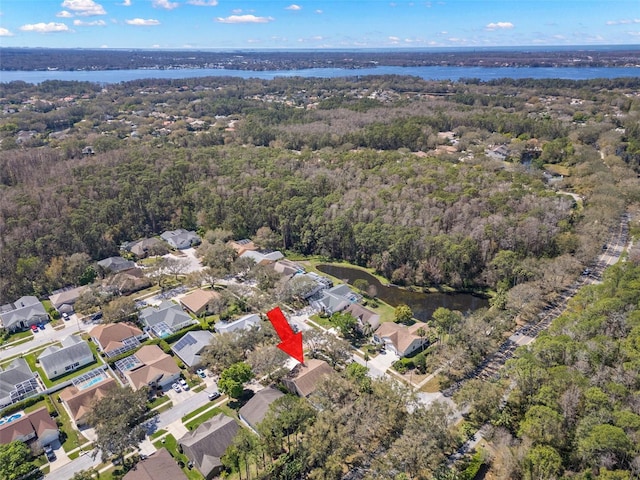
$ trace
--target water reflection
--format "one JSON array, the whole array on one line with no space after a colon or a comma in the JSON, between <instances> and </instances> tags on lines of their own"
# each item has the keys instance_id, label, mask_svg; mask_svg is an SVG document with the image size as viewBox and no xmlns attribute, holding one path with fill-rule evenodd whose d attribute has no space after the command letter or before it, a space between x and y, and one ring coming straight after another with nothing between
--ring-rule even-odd
<instances>
[{"instance_id":1,"label":"water reflection","mask_svg":"<svg viewBox=\"0 0 640 480\"><path fill-rule=\"evenodd\" d=\"M463 312L472 311L488 306L488 300L471 294L463 293L430 293L414 292L394 287L383 285L377 278L362 270L333 264L322 264L317 266L318 270L352 284L359 279L365 280L369 285L373 285L377 291L377 297L394 307L400 304L407 304L412 310L416 319L424 321L429 320L436 309L442 307Z\"/></svg>"}]
</instances>

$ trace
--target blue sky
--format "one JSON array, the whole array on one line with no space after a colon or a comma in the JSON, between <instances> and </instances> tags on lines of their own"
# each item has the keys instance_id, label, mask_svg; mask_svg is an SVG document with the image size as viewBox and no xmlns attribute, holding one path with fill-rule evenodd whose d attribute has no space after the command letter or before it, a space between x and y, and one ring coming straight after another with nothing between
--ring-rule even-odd
<instances>
[{"instance_id":1,"label":"blue sky","mask_svg":"<svg viewBox=\"0 0 640 480\"><path fill-rule=\"evenodd\" d=\"M308 0L282 1L260 0L0 0L0 46L15 47L210 49L234 49L413 48L460 47L640 44L640 0L447 0L443 1L361 0Z\"/></svg>"}]
</instances>

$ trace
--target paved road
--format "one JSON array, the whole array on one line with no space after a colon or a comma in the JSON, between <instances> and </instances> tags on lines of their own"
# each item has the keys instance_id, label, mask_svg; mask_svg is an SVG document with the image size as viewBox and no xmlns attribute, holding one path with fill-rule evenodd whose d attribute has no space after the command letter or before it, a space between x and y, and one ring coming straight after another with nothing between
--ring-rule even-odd
<instances>
[{"instance_id":1,"label":"paved road","mask_svg":"<svg viewBox=\"0 0 640 480\"><path fill-rule=\"evenodd\" d=\"M75 313L68 321L64 322L65 328L56 331L49 322L45 326L45 330L39 331L33 334L33 340L21 344L13 347L5 348L0 349L0 360L19 355L49 343L55 342L67 337L72 334L81 331L86 331L92 328L94 324L85 324L77 319Z\"/></svg>"}]
</instances>

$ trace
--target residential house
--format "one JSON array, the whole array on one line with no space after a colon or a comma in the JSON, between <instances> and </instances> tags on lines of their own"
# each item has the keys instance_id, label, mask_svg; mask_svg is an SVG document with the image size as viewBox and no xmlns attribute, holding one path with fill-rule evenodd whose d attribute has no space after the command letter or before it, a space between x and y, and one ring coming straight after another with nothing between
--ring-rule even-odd
<instances>
[{"instance_id":1,"label":"residential house","mask_svg":"<svg viewBox=\"0 0 640 480\"><path fill-rule=\"evenodd\" d=\"M142 269L138 268L132 268L119 272L103 280L103 285L110 291L119 293L121 295L126 295L150 287L152 284L151 280L145 275Z\"/></svg>"},{"instance_id":2,"label":"residential house","mask_svg":"<svg viewBox=\"0 0 640 480\"><path fill-rule=\"evenodd\" d=\"M380 326L380 315L372 311L357 303L351 303L344 311L350 313L358 321L358 330L364 334L373 332Z\"/></svg>"},{"instance_id":3,"label":"residential house","mask_svg":"<svg viewBox=\"0 0 640 480\"><path fill-rule=\"evenodd\" d=\"M113 273L116 273L131 269L136 267L135 262L127 260L122 257L118 256L113 256L115 257L110 257L97 262L98 265L106 271Z\"/></svg>"},{"instance_id":4,"label":"residential house","mask_svg":"<svg viewBox=\"0 0 640 480\"><path fill-rule=\"evenodd\" d=\"M360 298L360 296L356 294L345 284L341 284L333 287L322 292L322 296L318 299L311 302L311 305L317 310L329 315L343 310L353 303L357 302Z\"/></svg>"},{"instance_id":5,"label":"residential house","mask_svg":"<svg viewBox=\"0 0 640 480\"><path fill-rule=\"evenodd\" d=\"M30 368L25 359L21 358L16 358L7 366L4 369L0 368L0 409L34 395L38 393L39 385L36 375Z\"/></svg>"},{"instance_id":6,"label":"residential house","mask_svg":"<svg viewBox=\"0 0 640 480\"><path fill-rule=\"evenodd\" d=\"M149 386L152 388L166 388L174 382L180 377L180 369L177 365L176 361L169 355L164 353L161 348L156 345L146 345L137 350L135 354L115 362L116 366L127 380L131 386L133 390L138 390L144 386Z\"/></svg>"},{"instance_id":7,"label":"residential house","mask_svg":"<svg viewBox=\"0 0 640 480\"><path fill-rule=\"evenodd\" d=\"M315 391L320 380L327 376L335 375L335 372L331 366L323 360L311 358L302 364L298 364L283 381L284 386L292 393L302 397L307 397Z\"/></svg>"},{"instance_id":8,"label":"residential house","mask_svg":"<svg viewBox=\"0 0 640 480\"><path fill-rule=\"evenodd\" d=\"M166 231L161 234L161 238L169 244L173 248L180 250L190 248L201 243L200 237L193 231L188 231L184 229L178 229L171 231Z\"/></svg>"},{"instance_id":9,"label":"residential house","mask_svg":"<svg viewBox=\"0 0 640 480\"><path fill-rule=\"evenodd\" d=\"M306 300L312 299L321 296L322 291L333 287L333 281L327 277L319 275L314 272L309 272L307 273L299 274L298 276L306 278L309 280L309 284L312 285L306 293L302 295L303 299Z\"/></svg>"},{"instance_id":10,"label":"residential house","mask_svg":"<svg viewBox=\"0 0 640 480\"><path fill-rule=\"evenodd\" d=\"M118 384L115 379L111 377L105 379L92 385L73 385L68 387L61 391L59 396L68 410L71 417L78 427L86 425L87 415L91 410L93 403L105 397L112 389L119 388Z\"/></svg>"},{"instance_id":11,"label":"residential house","mask_svg":"<svg viewBox=\"0 0 640 480\"><path fill-rule=\"evenodd\" d=\"M13 303L0 306L0 323L2 327L12 332L28 328L39 323L48 321L49 317L42 303L34 296L23 296Z\"/></svg>"},{"instance_id":12,"label":"residential house","mask_svg":"<svg viewBox=\"0 0 640 480\"><path fill-rule=\"evenodd\" d=\"M261 321L260 315L255 314L250 314L242 317L234 321L230 322L219 322L215 324L215 328L216 332L221 333L229 333L238 330L246 330L254 327L259 328Z\"/></svg>"},{"instance_id":13,"label":"residential house","mask_svg":"<svg viewBox=\"0 0 640 480\"><path fill-rule=\"evenodd\" d=\"M163 338L198 322L189 315L183 311L179 305L171 301L165 301L156 307L148 307L142 310L139 314L139 318L150 332L155 336L159 338Z\"/></svg>"},{"instance_id":14,"label":"residential house","mask_svg":"<svg viewBox=\"0 0 640 480\"><path fill-rule=\"evenodd\" d=\"M284 258L284 255L279 251L267 251L247 250L242 254L238 256L241 258L249 258L253 260L256 264L261 265L267 265L275 262Z\"/></svg>"},{"instance_id":15,"label":"residential house","mask_svg":"<svg viewBox=\"0 0 640 480\"><path fill-rule=\"evenodd\" d=\"M282 259L272 264L272 268L283 276L290 278L298 274L301 274L305 272L304 268L296 263L286 259Z\"/></svg>"},{"instance_id":16,"label":"residential house","mask_svg":"<svg viewBox=\"0 0 640 480\"><path fill-rule=\"evenodd\" d=\"M257 433L257 425L264 420L271 404L276 400L285 395L279 390L273 387L269 387L255 393L255 394L238 412L240 420L255 432Z\"/></svg>"},{"instance_id":17,"label":"residential house","mask_svg":"<svg viewBox=\"0 0 640 480\"><path fill-rule=\"evenodd\" d=\"M46 348L37 358L38 361L50 380L78 369L95 361L94 356L92 351L87 342L77 335L71 335L61 340L61 346L53 345Z\"/></svg>"},{"instance_id":18,"label":"residential house","mask_svg":"<svg viewBox=\"0 0 640 480\"><path fill-rule=\"evenodd\" d=\"M147 334L131 323L127 322L120 322L112 324L102 324L95 327L90 331L90 335L107 357L112 357L133 349L138 347L141 343L149 338Z\"/></svg>"},{"instance_id":19,"label":"residential house","mask_svg":"<svg viewBox=\"0 0 640 480\"><path fill-rule=\"evenodd\" d=\"M161 479L182 480L188 480L188 478L170 454L165 448L161 448L151 455L135 464L122 478L122 480L157 480Z\"/></svg>"},{"instance_id":20,"label":"residential house","mask_svg":"<svg viewBox=\"0 0 640 480\"><path fill-rule=\"evenodd\" d=\"M74 304L83 292L84 292L89 288L86 286L80 286L80 287L61 289L53 292L49 299L53 307L60 313L72 314L74 310Z\"/></svg>"},{"instance_id":21,"label":"residential house","mask_svg":"<svg viewBox=\"0 0 640 480\"><path fill-rule=\"evenodd\" d=\"M238 256L239 256L248 251L253 251L259 249L251 240L247 239L243 239L241 240L233 240L228 242L227 245L235 250Z\"/></svg>"},{"instance_id":22,"label":"residential house","mask_svg":"<svg viewBox=\"0 0 640 480\"><path fill-rule=\"evenodd\" d=\"M502 161L506 160L509 156L510 152L506 145L500 145L490 149L487 149L485 153L486 153L488 157L495 160Z\"/></svg>"},{"instance_id":23,"label":"residential house","mask_svg":"<svg viewBox=\"0 0 640 480\"><path fill-rule=\"evenodd\" d=\"M381 324L374 334L373 339L375 343L381 344L401 357L409 355L418 349L423 347L428 342L427 338L421 338L416 332L422 328L427 332L429 329L428 325L419 321L410 327L392 322L386 322Z\"/></svg>"},{"instance_id":24,"label":"residential house","mask_svg":"<svg viewBox=\"0 0 640 480\"><path fill-rule=\"evenodd\" d=\"M9 422L0 426L0 444L7 444L17 440L25 443L36 442L42 447L50 444L59 439L59 431L55 420L50 416L47 407L42 407Z\"/></svg>"},{"instance_id":25,"label":"residential house","mask_svg":"<svg viewBox=\"0 0 640 480\"><path fill-rule=\"evenodd\" d=\"M150 255L162 255L168 252L168 250L165 243L156 237L152 237L138 240L127 245L126 249L135 255L139 258L144 258Z\"/></svg>"},{"instance_id":26,"label":"residential house","mask_svg":"<svg viewBox=\"0 0 640 480\"><path fill-rule=\"evenodd\" d=\"M223 467L221 458L232 443L240 427L234 419L223 414L218 414L209 420L203 423L196 429L185 434L178 442L183 452L206 479L209 480L213 478L222 471Z\"/></svg>"},{"instance_id":27,"label":"residential house","mask_svg":"<svg viewBox=\"0 0 640 480\"><path fill-rule=\"evenodd\" d=\"M220 298L220 294L214 290L209 290L197 289L186 295L180 299L180 303L185 310L192 313L196 316L200 316L211 311L211 304L213 300Z\"/></svg>"},{"instance_id":28,"label":"residential house","mask_svg":"<svg viewBox=\"0 0 640 480\"><path fill-rule=\"evenodd\" d=\"M199 365L201 360L200 355L205 348L210 345L213 335L212 333L206 330L195 330L187 333L171 347L173 352L179 357L186 366L193 367Z\"/></svg>"}]
</instances>

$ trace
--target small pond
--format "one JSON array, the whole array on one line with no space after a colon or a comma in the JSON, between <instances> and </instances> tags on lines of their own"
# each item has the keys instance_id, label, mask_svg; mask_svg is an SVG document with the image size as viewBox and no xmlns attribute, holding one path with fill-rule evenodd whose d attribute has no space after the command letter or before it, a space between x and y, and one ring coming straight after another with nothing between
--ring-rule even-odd
<instances>
[{"instance_id":1,"label":"small pond","mask_svg":"<svg viewBox=\"0 0 640 480\"><path fill-rule=\"evenodd\" d=\"M319 271L340 279L350 284L359 279L363 279L376 288L378 298L394 307L400 304L407 304L413 312L415 318L422 321L428 321L436 309L442 307L463 312L472 311L489 306L488 300L478 296L466 293L428 293L416 292L390 286L383 285L377 278L362 270L334 264L321 264L316 267Z\"/></svg>"}]
</instances>

